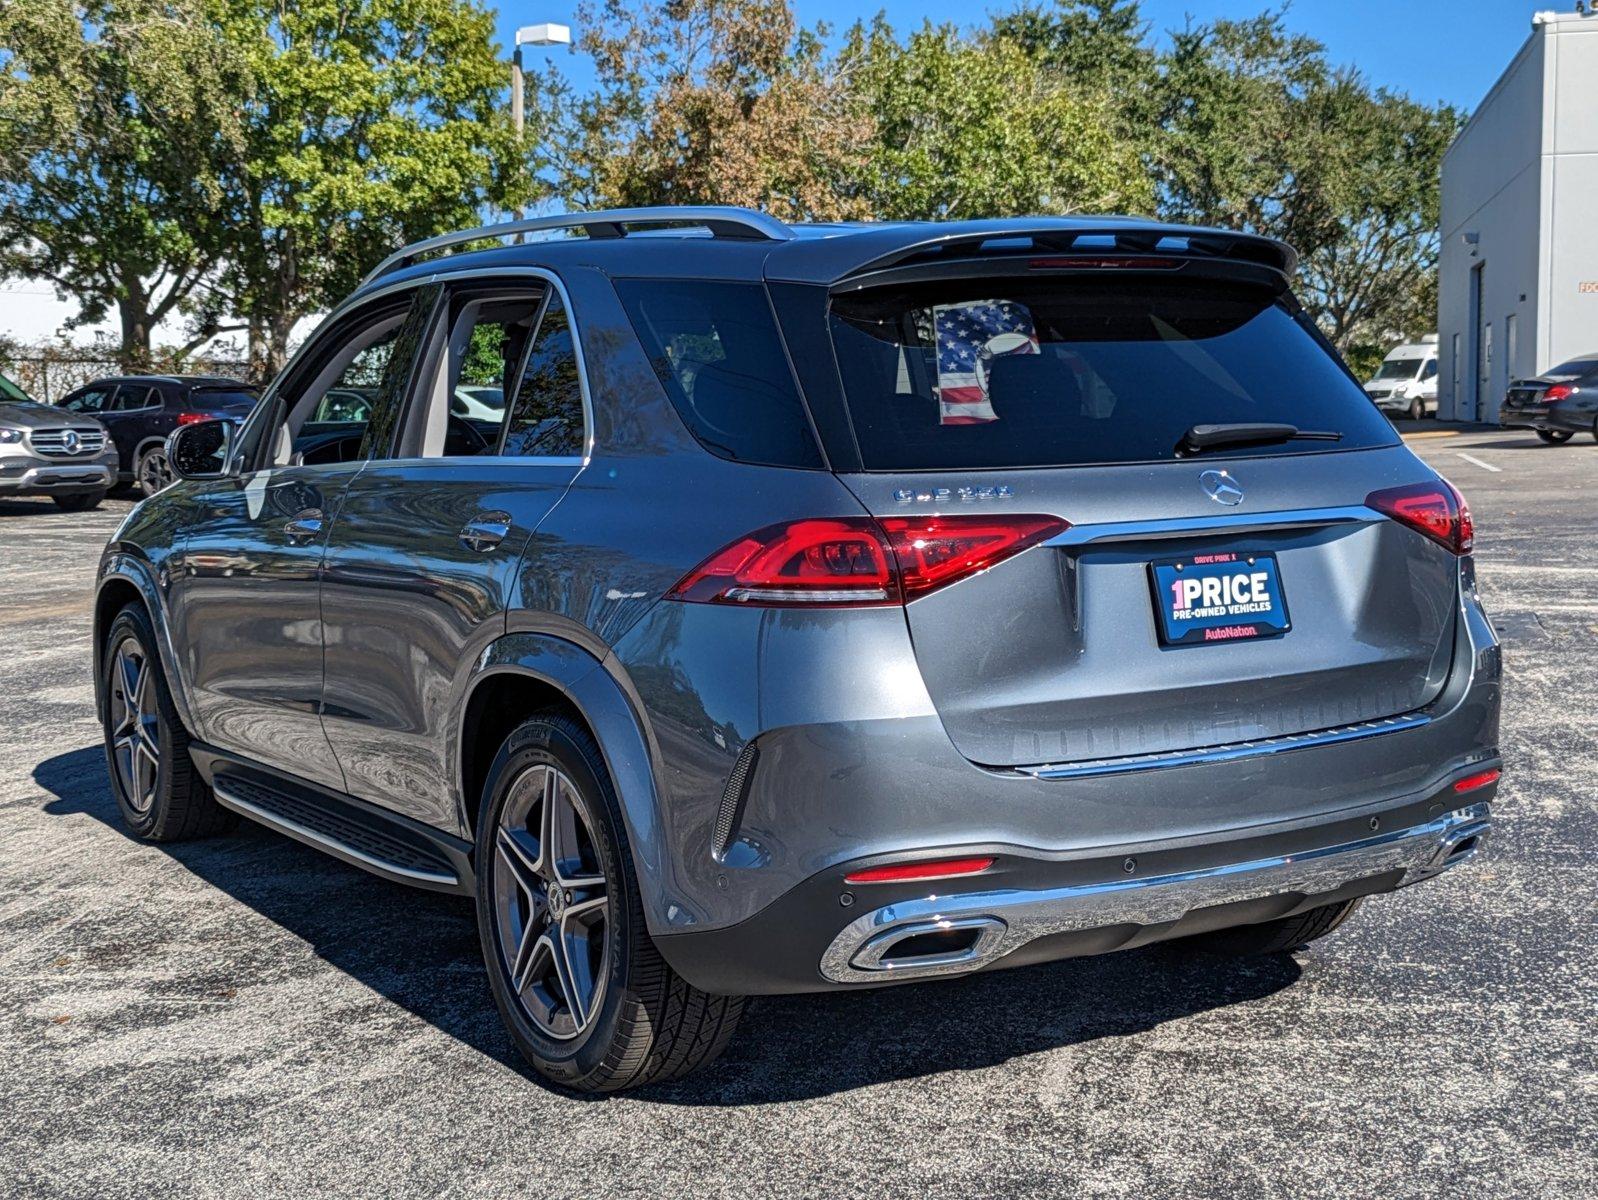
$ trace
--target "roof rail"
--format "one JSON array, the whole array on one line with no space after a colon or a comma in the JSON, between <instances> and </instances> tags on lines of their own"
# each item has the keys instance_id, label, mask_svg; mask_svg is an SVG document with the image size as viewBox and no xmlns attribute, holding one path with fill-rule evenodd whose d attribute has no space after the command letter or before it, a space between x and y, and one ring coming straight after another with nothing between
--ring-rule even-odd
<instances>
[{"instance_id":1,"label":"roof rail","mask_svg":"<svg viewBox=\"0 0 1598 1200\"><path fill-rule=\"evenodd\" d=\"M732 206L662 206L590 211L524 219L442 235L406 245L380 262L361 282L363 287L377 278L408 265L422 254L484 239L560 229L582 229L589 238L617 238L626 236L628 226L663 226L680 225L708 229L713 236L749 240L785 241L795 237L790 227L775 218L751 209Z\"/></svg>"}]
</instances>

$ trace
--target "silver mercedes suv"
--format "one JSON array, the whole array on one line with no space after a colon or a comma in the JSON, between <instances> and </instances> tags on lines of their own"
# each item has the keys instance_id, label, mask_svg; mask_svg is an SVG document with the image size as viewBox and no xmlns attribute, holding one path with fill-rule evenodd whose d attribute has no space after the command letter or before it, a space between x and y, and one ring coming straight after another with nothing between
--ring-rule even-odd
<instances>
[{"instance_id":1,"label":"silver mercedes suv","mask_svg":"<svg viewBox=\"0 0 1598 1200\"><path fill-rule=\"evenodd\" d=\"M795 227L742 209L681 207L543 217L410 246L383 263L308 341L244 424L191 423L168 442L177 484L135 508L107 546L99 574L95 646L108 761L125 820L152 841L223 831L239 814L392 880L475 897L489 985L516 1043L541 1074L576 1090L616 1090L676 1077L718 1054L750 994L880 987L1181 939L1214 953L1278 953L1330 932L1360 904L1466 862L1482 842L1498 777L1499 645L1475 592L1470 514L1456 491L1405 447L1292 297L1293 251L1259 236L1111 218Z\"/></svg>"}]
</instances>

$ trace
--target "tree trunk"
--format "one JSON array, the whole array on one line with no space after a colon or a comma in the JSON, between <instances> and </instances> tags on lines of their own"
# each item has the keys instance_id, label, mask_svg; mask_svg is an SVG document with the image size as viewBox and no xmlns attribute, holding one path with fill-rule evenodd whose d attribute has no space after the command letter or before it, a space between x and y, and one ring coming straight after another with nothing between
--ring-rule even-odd
<instances>
[{"instance_id":1,"label":"tree trunk","mask_svg":"<svg viewBox=\"0 0 1598 1200\"><path fill-rule=\"evenodd\" d=\"M148 298L140 287L129 287L118 300L118 306L121 330L121 342L118 356L120 370L131 373L148 370L151 362L153 323L150 316Z\"/></svg>"},{"instance_id":2,"label":"tree trunk","mask_svg":"<svg viewBox=\"0 0 1598 1200\"><path fill-rule=\"evenodd\" d=\"M290 315L274 315L264 323L264 351L263 358L264 380L268 382L276 376L287 363L290 356L290 337L296 320Z\"/></svg>"}]
</instances>

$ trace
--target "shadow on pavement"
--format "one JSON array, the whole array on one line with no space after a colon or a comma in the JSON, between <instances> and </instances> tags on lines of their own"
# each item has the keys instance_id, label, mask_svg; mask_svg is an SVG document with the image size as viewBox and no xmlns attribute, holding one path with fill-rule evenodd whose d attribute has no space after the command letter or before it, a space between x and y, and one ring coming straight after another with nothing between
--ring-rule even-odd
<instances>
[{"instance_id":1,"label":"shadow on pavement","mask_svg":"<svg viewBox=\"0 0 1598 1200\"><path fill-rule=\"evenodd\" d=\"M1155 947L1102 957L1073 960L940 982L867 991L761 998L751 1006L723 1059L689 1079L632 1093L635 1100L678 1105L740 1106L809 1098L936 1073L987 1067L1043 1050L1132 1034L1203 1011L1264 998L1294 983L1301 969L1289 955L1238 962ZM235 834L207 841L150 846L307 943L318 957L465 1044L540 1083L505 1035L481 971L473 910L467 900L395 886L245 821ZM43 811L56 816L86 815L126 833L106 779L104 752L94 745L46 760L34 769L33 780L53 796Z\"/></svg>"}]
</instances>

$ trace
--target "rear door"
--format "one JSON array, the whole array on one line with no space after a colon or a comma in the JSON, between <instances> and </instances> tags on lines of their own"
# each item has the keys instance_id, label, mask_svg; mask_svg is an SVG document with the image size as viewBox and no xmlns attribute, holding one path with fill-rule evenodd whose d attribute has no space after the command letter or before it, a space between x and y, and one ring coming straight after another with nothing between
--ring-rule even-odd
<instances>
[{"instance_id":1,"label":"rear door","mask_svg":"<svg viewBox=\"0 0 1598 1200\"><path fill-rule=\"evenodd\" d=\"M906 606L917 661L950 737L970 760L1008 766L1164 753L1345 726L1411 712L1437 695L1450 665L1457 570L1449 551L1363 506L1369 492L1430 478L1283 295L1263 284L1152 272L933 281L834 298L829 323L862 468L844 479L879 519L979 513L1001 527L1018 514L1044 514L1070 524L1049 541ZM1179 450L1196 425L1287 423L1324 439Z\"/></svg>"},{"instance_id":2,"label":"rear door","mask_svg":"<svg viewBox=\"0 0 1598 1200\"><path fill-rule=\"evenodd\" d=\"M475 656L505 629L507 603L519 558L530 537L581 469L587 442L585 404L567 303L551 277L451 288L430 333L426 363L406 421L392 447L379 447L345 494L328 549L321 603L327 633L324 723L352 795L444 828L461 821L455 786L461 689Z\"/></svg>"}]
</instances>

